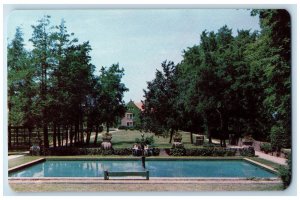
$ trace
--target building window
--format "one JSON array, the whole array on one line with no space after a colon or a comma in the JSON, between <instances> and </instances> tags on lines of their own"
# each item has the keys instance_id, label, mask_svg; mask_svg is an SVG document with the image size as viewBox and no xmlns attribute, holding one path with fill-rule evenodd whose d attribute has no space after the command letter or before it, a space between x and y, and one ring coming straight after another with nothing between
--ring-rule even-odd
<instances>
[{"instance_id":1,"label":"building window","mask_svg":"<svg viewBox=\"0 0 300 200\"><path fill-rule=\"evenodd\" d=\"M127 126L130 127L132 127L133 126L133 122L127 122Z\"/></svg>"},{"instance_id":2,"label":"building window","mask_svg":"<svg viewBox=\"0 0 300 200\"><path fill-rule=\"evenodd\" d=\"M128 113L127 115L126 113L126 118L129 119L133 119L133 114L132 113Z\"/></svg>"}]
</instances>

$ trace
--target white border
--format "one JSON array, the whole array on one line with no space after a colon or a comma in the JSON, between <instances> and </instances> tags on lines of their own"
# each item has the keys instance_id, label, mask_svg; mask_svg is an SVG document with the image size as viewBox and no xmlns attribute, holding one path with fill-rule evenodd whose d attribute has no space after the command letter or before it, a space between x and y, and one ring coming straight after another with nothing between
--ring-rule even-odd
<instances>
[{"instance_id":1,"label":"white border","mask_svg":"<svg viewBox=\"0 0 300 200\"><path fill-rule=\"evenodd\" d=\"M137 0L129 0L125 2L118 0L102 0L100 5L98 0L87 0L83 1L77 0L51 0L53 1L25 0L3 0L1 5L8 4L14 4L10 8L34 8L38 9L45 8L58 8L60 3L63 8L69 7L73 8L88 7L95 7L95 5L85 5L88 4L98 4L96 7L100 6L103 7L113 7L113 5L120 7L131 7L137 5L129 5L132 4L143 4L136 7L149 7L156 6L164 8L171 7L190 7L221 8L219 7L225 8L240 7L242 1L236 0L226 1L226 4L217 0L210 0L209 5L200 3L196 0L175 1L159 0L145 0L141 2ZM298 98L298 94L296 86L300 84L298 79L299 75L299 70L297 70L297 57L299 57L299 53L297 51L297 46L299 43L296 37L293 40L293 51L292 55L293 59L292 80L293 90L293 132L295 137L298 130L296 125L299 122L297 117L298 109L296 102ZM267 1L255 0L250 1L248 0L244 0L242 5L246 7L257 8L262 6L265 7L270 7L274 8L283 6L280 4L293 4L298 5L298 0L271 0ZM6 111L6 97L4 96L6 87L6 77L5 79L6 72L4 68L0 72L0 76L3 81L0 88L0 93L3 98L0 98L0 105L2 105L0 111L4 114L0 118L0 125L2 129L1 133L5 133L7 125L5 113ZM214 192L215 193L195 194L186 193L188 194L170 194L138 193L133 195L177 195L171 199L182 199L181 195L236 195L237 193L228 192L224 193ZM293 35L295 36L298 31L299 15L295 6L294 8L293 21L296 21L292 28ZM4 149L0 149L1 158L7 159L7 149L5 152L5 147L7 147L4 134L2 134L1 140L3 139L2 144L4 144ZM297 155L299 155L299 149L296 144L299 144L299 137L293 139L293 152L297 151ZM252 194L252 192L248 192L249 195L261 195L265 200L265 195L281 195L276 192ZM4 33L4 24L2 24L0 31L3 38L0 43L0 48L4 49L5 40L2 34ZM4 18L7 13L7 6L4 11L3 5L0 10L5 15L1 15L1 22ZM242 199L238 196L226 196L221 199ZM296 199L298 195L296 196L287 196L283 199ZM2 164L3 159L0 160L2 166L7 169L7 161ZM4 58L4 54L0 54L1 63L5 62ZM272 199L282 199L282 196L273 196ZM242 196L243 199L252 199L253 197ZM4 170L0 170L0 177L3 178L3 174ZM297 165L294 161L293 167L295 170ZM293 177L299 179L299 173ZM296 157L293 153L293 160L296 161ZM18 198L14 196L12 197L5 197L5 199L9 198ZM154 198L144 196L143 199ZM198 198L200 197L190 196L188 198ZM3 186L0 190L3 195ZM48 195L56 195L58 194L49 193ZM294 191L296 191L297 184L295 186ZM299 164L299 160L297 158L297 164ZM121 193L115 195L125 195ZM40 4L38 5L29 5L31 4ZM246 194L244 193L237 195L244 195ZM70 196L75 194L66 194ZM48 194L37 194L40 195L46 195ZM149 5L153 3L157 5ZM82 4L80 5L74 5L72 4ZM53 5L53 3L58 4L58 5ZM104 4L110 4L108 5L102 5ZM174 4L172 5L166 5L168 4ZM98 195L97 193L92 195ZM33 198L37 198L37 195ZM82 198L81 196L76 198ZM27 198L31 199L34 197Z\"/></svg>"}]
</instances>

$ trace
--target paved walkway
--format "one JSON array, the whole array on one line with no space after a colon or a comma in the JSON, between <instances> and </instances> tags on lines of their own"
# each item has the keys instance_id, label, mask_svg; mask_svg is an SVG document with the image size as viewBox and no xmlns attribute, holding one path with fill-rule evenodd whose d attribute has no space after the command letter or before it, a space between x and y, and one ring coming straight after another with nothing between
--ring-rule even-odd
<instances>
[{"instance_id":1,"label":"paved walkway","mask_svg":"<svg viewBox=\"0 0 300 200\"><path fill-rule=\"evenodd\" d=\"M29 154L29 151L25 151L27 152L21 152L16 155L10 155L8 156L8 160L10 160L16 158L21 157L27 154Z\"/></svg>"},{"instance_id":2,"label":"paved walkway","mask_svg":"<svg viewBox=\"0 0 300 200\"><path fill-rule=\"evenodd\" d=\"M271 162L277 163L282 165L286 165L287 163L286 164L286 159L281 157L278 157L266 154L262 152L256 151L255 150L255 155L256 155L260 158L262 158L266 160L273 161Z\"/></svg>"},{"instance_id":3,"label":"paved walkway","mask_svg":"<svg viewBox=\"0 0 300 200\"><path fill-rule=\"evenodd\" d=\"M169 156L164 149L161 149L160 152L159 156L163 156L164 157Z\"/></svg>"}]
</instances>

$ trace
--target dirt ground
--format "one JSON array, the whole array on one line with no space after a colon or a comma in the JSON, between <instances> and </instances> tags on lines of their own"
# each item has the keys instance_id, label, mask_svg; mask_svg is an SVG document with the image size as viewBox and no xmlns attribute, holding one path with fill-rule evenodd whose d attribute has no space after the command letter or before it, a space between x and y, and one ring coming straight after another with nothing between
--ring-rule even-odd
<instances>
[{"instance_id":1,"label":"dirt ground","mask_svg":"<svg viewBox=\"0 0 300 200\"><path fill-rule=\"evenodd\" d=\"M238 181L240 180L232 181L219 181L215 180L211 181L173 181L169 182L159 181L152 180L152 181L139 180L135 181L121 181L111 180L107 182L102 181L98 182L96 181L92 182L76 181L72 183L64 181L57 182L53 181L46 181L48 182L40 181L31 182L17 181L11 181L10 179L9 184L11 189L16 192L166 192L170 191L175 192L189 192L212 191L278 191L282 190L282 185L281 181L264 181L246 180Z\"/></svg>"}]
</instances>

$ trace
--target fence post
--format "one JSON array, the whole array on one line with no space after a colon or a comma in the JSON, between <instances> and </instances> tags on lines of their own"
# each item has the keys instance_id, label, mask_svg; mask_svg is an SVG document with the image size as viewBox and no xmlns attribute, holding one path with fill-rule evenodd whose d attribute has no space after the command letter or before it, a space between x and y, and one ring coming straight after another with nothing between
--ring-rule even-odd
<instances>
[{"instance_id":1,"label":"fence post","mask_svg":"<svg viewBox=\"0 0 300 200\"><path fill-rule=\"evenodd\" d=\"M9 123L8 130L8 146L10 150L11 148L11 126Z\"/></svg>"}]
</instances>

